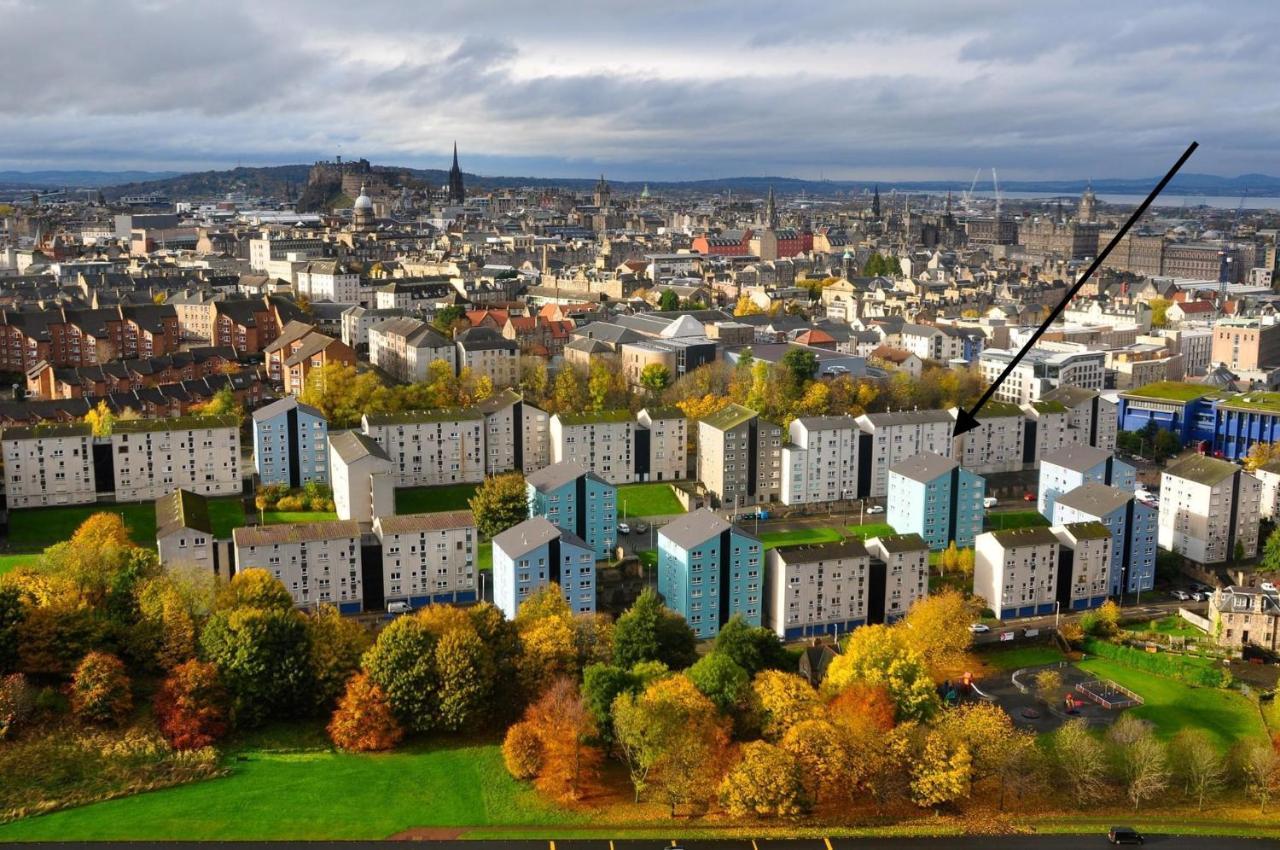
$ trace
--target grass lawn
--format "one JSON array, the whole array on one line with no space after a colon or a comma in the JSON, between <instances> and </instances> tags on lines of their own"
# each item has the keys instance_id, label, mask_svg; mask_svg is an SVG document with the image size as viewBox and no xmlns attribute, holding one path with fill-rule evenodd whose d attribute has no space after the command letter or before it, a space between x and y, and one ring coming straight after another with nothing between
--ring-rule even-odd
<instances>
[{"instance_id":1,"label":"grass lawn","mask_svg":"<svg viewBox=\"0 0 1280 850\"><path fill-rule=\"evenodd\" d=\"M221 539L231 537L232 530L239 527L243 527L245 523L244 504L242 500L237 498L211 500L209 504L210 520L214 536Z\"/></svg>"},{"instance_id":2,"label":"grass lawn","mask_svg":"<svg viewBox=\"0 0 1280 850\"><path fill-rule=\"evenodd\" d=\"M469 510L468 500L474 495L477 484L458 484L434 487L412 488L401 488L396 490L395 496L396 512L402 514L435 512L455 510Z\"/></svg>"},{"instance_id":3,"label":"grass lawn","mask_svg":"<svg viewBox=\"0 0 1280 850\"><path fill-rule=\"evenodd\" d=\"M19 567L31 566L35 564L39 556L34 553L19 554L0 555L0 577L10 571Z\"/></svg>"},{"instance_id":4,"label":"grass lawn","mask_svg":"<svg viewBox=\"0 0 1280 850\"><path fill-rule=\"evenodd\" d=\"M1048 527L1051 523L1035 510L1024 510L1020 511L1001 511L987 514L985 524L987 530L1000 530L1042 526Z\"/></svg>"},{"instance_id":5,"label":"grass lawn","mask_svg":"<svg viewBox=\"0 0 1280 850\"><path fill-rule=\"evenodd\" d=\"M498 744L461 744L412 747L390 754L354 755L317 748L298 752L244 751L245 761L231 761L232 776L102 802L0 826L0 842L40 840L319 840L381 839L414 826L538 826L586 822L587 817L546 803L506 774Z\"/></svg>"},{"instance_id":6,"label":"grass lawn","mask_svg":"<svg viewBox=\"0 0 1280 850\"><path fill-rule=\"evenodd\" d=\"M791 531L765 532L759 535L766 551L777 547L837 542L843 539L839 530L831 528L811 528Z\"/></svg>"},{"instance_id":7,"label":"grass lawn","mask_svg":"<svg viewBox=\"0 0 1280 850\"><path fill-rule=\"evenodd\" d=\"M478 544L475 556L475 566L477 570L492 570L493 556L492 542L483 542Z\"/></svg>"},{"instance_id":8,"label":"grass lawn","mask_svg":"<svg viewBox=\"0 0 1280 850\"><path fill-rule=\"evenodd\" d=\"M142 503L71 506L15 510L10 513L8 541L13 549L35 552L62 541L68 540L85 520L95 513L106 512L121 514L131 539L140 546L154 549L156 528L154 503Z\"/></svg>"},{"instance_id":9,"label":"grass lawn","mask_svg":"<svg viewBox=\"0 0 1280 850\"><path fill-rule=\"evenodd\" d=\"M990 650L975 650L974 655L983 662L996 670L1007 671L1055 663L1063 660L1063 655L1059 650L1048 646L1024 646L1026 647L998 648Z\"/></svg>"},{"instance_id":10,"label":"grass lawn","mask_svg":"<svg viewBox=\"0 0 1280 850\"><path fill-rule=\"evenodd\" d=\"M642 483L618 486L617 503L620 518L623 511L623 504L625 500L627 517L646 517L685 513L685 509L676 498L670 485L665 483Z\"/></svg>"},{"instance_id":11,"label":"grass lawn","mask_svg":"<svg viewBox=\"0 0 1280 850\"><path fill-rule=\"evenodd\" d=\"M1135 629L1135 631L1146 632L1154 632L1171 636L1204 637L1205 632L1178 616L1172 615L1167 617L1149 622L1145 626Z\"/></svg>"},{"instance_id":12,"label":"grass lawn","mask_svg":"<svg viewBox=\"0 0 1280 850\"><path fill-rule=\"evenodd\" d=\"M867 524L849 526L845 528L847 534L864 540L872 537L892 535L896 533L894 529L886 523L865 523Z\"/></svg>"},{"instance_id":13,"label":"grass lawn","mask_svg":"<svg viewBox=\"0 0 1280 850\"><path fill-rule=\"evenodd\" d=\"M307 523L338 520L336 512L314 511L263 511L263 519L265 524Z\"/></svg>"},{"instance_id":14,"label":"grass lawn","mask_svg":"<svg viewBox=\"0 0 1280 850\"><path fill-rule=\"evenodd\" d=\"M1134 669L1110 660L1095 657L1078 663L1081 669L1098 677L1112 680L1137 693L1144 699L1144 705L1130 710L1138 717L1152 722L1158 735L1166 740L1184 728L1201 728L1221 745L1224 752L1239 739L1250 737L1265 737L1265 729L1257 708L1244 696L1228 690L1194 687L1166 678Z\"/></svg>"}]
</instances>

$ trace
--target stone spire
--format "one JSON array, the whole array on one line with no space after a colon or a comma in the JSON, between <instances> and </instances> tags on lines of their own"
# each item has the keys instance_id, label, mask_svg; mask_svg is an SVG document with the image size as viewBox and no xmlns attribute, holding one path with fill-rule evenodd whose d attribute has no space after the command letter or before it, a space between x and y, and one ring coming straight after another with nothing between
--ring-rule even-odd
<instances>
[{"instance_id":1,"label":"stone spire","mask_svg":"<svg viewBox=\"0 0 1280 850\"><path fill-rule=\"evenodd\" d=\"M779 225L779 220L776 205L776 200L774 190L771 184L768 194L765 215L767 227L772 230L777 230Z\"/></svg>"},{"instance_id":2,"label":"stone spire","mask_svg":"<svg viewBox=\"0 0 1280 850\"><path fill-rule=\"evenodd\" d=\"M458 161L457 144L455 140L453 151L453 160L449 175L449 199L450 203L459 205L465 203L465 191L462 173Z\"/></svg>"}]
</instances>

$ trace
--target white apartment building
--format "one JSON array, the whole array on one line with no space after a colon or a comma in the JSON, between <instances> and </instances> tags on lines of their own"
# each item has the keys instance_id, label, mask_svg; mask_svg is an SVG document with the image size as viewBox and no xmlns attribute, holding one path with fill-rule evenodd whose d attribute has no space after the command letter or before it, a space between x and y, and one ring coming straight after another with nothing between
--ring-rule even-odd
<instances>
[{"instance_id":1,"label":"white apartment building","mask_svg":"<svg viewBox=\"0 0 1280 850\"><path fill-rule=\"evenodd\" d=\"M297 292L313 301L323 301L350 304L357 304L361 302L361 281L359 272L350 270L345 264L335 260L317 260L306 264L295 273Z\"/></svg>"},{"instance_id":2,"label":"white apartment building","mask_svg":"<svg viewBox=\"0 0 1280 850\"><path fill-rule=\"evenodd\" d=\"M893 622L904 616L915 602L928 596L928 546L920 535L912 533L871 538L866 543L866 548L872 559L871 568L873 574L883 572L885 590L882 598L871 598L868 602L869 619L873 622Z\"/></svg>"},{"instance_id":3,"label":"white apartment building","mask_svg":"<svg viewBox=\"0 0 1280 850\"><path fill-rule=\"evenodd\" d=\"M470 602L477 600L477 581L475 565L475 553L478 540L474 517L469 510L376 517L372 529L381 543L384 594L387 603L405 601L414 607L434 603Z\"/></svg>"},{"instance_id":4,"label":"white apartment building","mask_svg":"<svg viewBox=\"0 0 1280 850\"><path fill-rule=\"evenodd\" d=\"M429 411L409 411L385 414L366 414L362 421L362 431L382 447L392 462L392 479L394 487L417 487L461 483L477 483L483 480L485 473L484 416L477 407L462 409L445 409Z\"/></svg>"},{"instance_id":5,"label":"white apartment building","mask_svg":"<svg viewBox=\"0 0 1280 850\"><path fill-rule=\"evenodd\" d=\"M1280 460L1272 460L1257 468L1254 473L1262 485L1261 496L1260 517L1274 521L1280 516Z\"/></svg>"},{"instance_id":6,"label":"white apartment building","mask_svg":"<svg viewBox=\"0 0 1280 850\"><path fill-rule=\"evenodd\" d=\"M537 471L548 465L549 441L549 415L544 411L523 401L521 395L507 388L475 406L483 417L485 474L489 475L516 470L529 474Z\"/></svg>"},{"instance_id":7,"label":"white apartment building","mask_svg":"<svg viewBox=\"0 0 1280 850\"><path fill-rule=\"evenodd\" d=\"M284 261L295 262L320 257L323 253L323 243L321 239L305 238L264 238L249 239L249 259L251 268L257 271L267 271L273 262Z\"/></svg>"},{"instance_id":8,"label":"white apartment building","mask_svg":"<svg viewBox=\"0 0 1280 850\"><path fill-rule=\"evenodd\" d=\"M1064 444L1084 444L1111 451L1115 448L1117 428L1117 411L1118 397L1114 392L1103 394L1096 391L1063 386L1043 394L1041 401L1048 404L1061 403L1066 409L1068 434ZM1044 452L1053 450L1045 444Z\"/></svg>"},{"instance_id":9,"label":"white apartment building","mask_svg":"<svg viewBox=\"0 0 1280 850\"><path fill-rule=\"evenodd\" d=\"M688 420L679 408L667 408L649 407L640 411L636 418L641 429L647 430L648 448L648 467L645 480L657 482L674 481L687 479L688 436Z\"/></svg>"},{"instance_id":10,"label":"white apartment building","mask_svg":"<svg viewBox=\"0 0 1280 850\"><path fill-rule=\"evenodd\" d=\"M1234 560L1238 546L1244 559L1257 555L1262 493L1262 481L1231 462L1205 455L1191 455L1162 471L1157 528L1158 543L1162 547L1200 564L1214 564Z\"/></svg>"},{"instance_id":11,"label":"white apartment building","mask_svg":"<svg viewBox=\"0 0 1280 850\"><path fill-rule=\"evenodd\" d=\"M1049 391L1062 385L1082 389L1103 390L1105 374L1105 351L1054 351L1032 348L997 389L994 398L1016 404L1023 404L1040 400ZM1001 349L986 349L979 355L979 364L984 381L993 384L1016 355L1017 351Z\"/></svg>"},{"instance_id":12,"label":"white apartment building","mask_svg":"<svg viewBox=\"0 0 1280 850\"><path fill-rule=\"evenodd\" d=\"M473 377L488 376L496 388L513 387L519 382L519 345L513 341L505 339L499 333L488 328L479 327L469 329L459 334L455 341L457 352L457 370L469 369Z\"/></svg>"},{"instance_id":13,"label":"white apartment building","mask_svg":"<svg viewBox=\"0 0 1280 850\"><path fill-rule=\"evenodd\" d=\"M0 431L0 442L3 446L5 488L8 508L13 509L57 505L85 504L94 502L96 498L92 428L86 423L51 423L32 426L7 427Z\"/></svg>"},{"instance_id":14,"label":"white apartment building","mask_svg":"<svg viewBox=\"0 0 1280 850\"><path fill-rule=\"evenodd\" d=\"M947 457L952 457L954 420L948 411L898 411L858 416L856 420L863 434L859 455L863 464L870 466L868 491L858 495L882 499L887 493L888 468L898 462L925 452L929 452Z\"/></svg>"},{"instance_id":15,"label":"white apartment building","mask_svg":"<svg viewBox=\"0 0 1280 850\"><path fill-rule=\"evenodd\" d=\"M1062 586L1061 573L1069 570L1067 610L1079 610L1097 607L1107 599L1109 592L1109 574L1112 561L1112 535L1110 529L1100 522L1079 522L1050 528L1059 542L1059 586Z\"/></svg>"},{"instance_id":16,"label":"white apartment building","mask_svg":"<svg viewBox=\"0 0 1280 850\"><path fill-rule=\"evenodd\" d=\"M457 374L457 350L455 344L424 321L402 317L385 320L370 326L367 333L369 349L368 354L370 362L398 380L411 383L427 380L430 365L438 360L447 364L451 374Z\"/></svg>"},{"instance_id":17,"label":"white apartment building","mask_svg":"<svg viewBox=\"0 0 1280 850\"><path fill-rule=\"evenodd\" d=\"M952 456L965 468L976 473L986 473L1019 471L1023 467L1025 420L1024 412L1017 405L992 400L987 402L979 412L977 427L953 439ZM953 418L958 415L958 408L952 408L949 412Z\"/></svg>"},{"instance_id":18,"label":"white apartment building","mask_svg":"<svg viewBox=\"0 0 1280 850\"><path fill-rule=\"evenodd\" d=\"M205 496L239 496L242 492L240 437L239 422L234 415L212 417L189 416L170 419L141 419L116 422L110 438L114 477L114 494L117 502L153 501L180 488Z\"/></svg>"},{"instance_id":19,"label":"white apartment building","mask_svg":"<svg viewBox=\"0 0 1280 850\"><path fill-rule=\"evenodd\" d=\"M859 436L861 432L855 419L849 416L798 417L789 427L789 442L782 446L782 461L781 500L783 504L820 503L855 498L857 489Z\"/></svg>"},{"instance_id":20,"label":"white apartment building","mask_svg":"<svg viewBox=\"0 0 1280 850\"><path fill-rule=\"evenodd\" d=\"M354 349L361 346L369 346L368 332L370 327L386 320L404 317L404 311L397 309L377 309L354 305L341 312L341 338L344 344Z\"/></svg>"},{"instance_id":21,"label":"white apartment building","mask_svg":"<svg viewBox=\"0 0 1280 850\"><path fill-rule=\"evenodd\" d=\"M380 444L368 436L355 431L347 431L329 435L330 480L337 514L340 519L369 523L377 517L395 514L393 475L394 465Z\"/></svg>"},{"instance_id":22,"label":"white apartment building","mask_svg":"<svg viewBox=\"0 0 1280 850\"><path fill-rule=\"evenodd\" d=\"M285 585L297 606L304 607L332 604L344 613L357 613L362 609L363 593L361 567L360 531L357 522L346 520L244 527L234 529L232 535L238 572L250 568L264 568Z\"/></svg>"},{"instance_id":23,"label":"white apartment building","mask_svg":"<svg viewBox=\"0 0 1280 850\"><path fill-rule=\"evenodd\" d=\"M1077 445L1086 435L1084 431L1071 427L1071 412L1063 403L1043 398L1039 401L1021 405L1028 424L1028 438L1032 442L1029 453L1033 464L1038 466L1045 456L1070 445Z\"/></svg>"},{"instance_id":24,"label":"white apartment building","mask_svg":"<svg viewBox=\"0 0 1280 850\"><path fill-rule=\"evenodd\" d=\"M156 500L155 504L157 549L160 564L165 567L181 564L194 564L211 571L215 569L215 541L205 498L185 490L177 490Z\"/></svg>"},{"instance_id":25,"label":"white apartment building","mask_svg":"<svg viewBox=\"0 0 1280 850\"><path fill-rule=\"evenodd\" d=\"M843 542L806 546L780 547L766 553L764 625L786 641L817 635L845 633L867 622L870 584L870 555L862 541L852 539Z\"/></svg>"},{"instance_id":26,"label":"white apartment building","mask_svg":"<svg viewBox=\"0 0 1280 850\"><path fill-rule=\"evenodd\" d=\"M987 532L976 536L974 550L974 593L983 598L1000 619L1005 619L1053 612L1057 593L1058 559L1059 542L1057 537L1049 528L1036 527Z\"/></svg>"},{"instance_id":27,"label":"white apartment building","mask_svg":"<svg viewBox=\"0 0 1280 850\"><path fill-rule=\"evenodd\" d=\"M571 460L613 485L632 483L635 479L634 447L637 422L626 409L599 413L573 414L556 414L551 417L549 436L551 464Z\"/></svg>"}]
</instances>

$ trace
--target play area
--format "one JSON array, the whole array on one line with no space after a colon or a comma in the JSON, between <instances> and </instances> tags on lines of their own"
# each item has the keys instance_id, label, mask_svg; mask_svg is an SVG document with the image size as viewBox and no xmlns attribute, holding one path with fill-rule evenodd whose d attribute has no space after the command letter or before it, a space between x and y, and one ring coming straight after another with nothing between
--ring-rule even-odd
<instances>
[{"instance_id":1,"label":"play area","mask_svg":"<svg viewBox=\"0 0 1280 850\"><path fill-rule=\"evenodd\" d=\"M1069 662L1059 662L1054 664L1029 667L1003 673L978 681L972 690L974 697L993 700L1008 712L1016 725L1040 733L1051 732L1070 719L1084 718L1092 725L1109 726L1125 709L1142 705L1142 697L1112 681L1088 674ZM1040 699L1035 687L1036 674L1045 669L1053 669L1061 677L1062 687L1056 697L1048 703Z\"/></svg>"}]
</instances>

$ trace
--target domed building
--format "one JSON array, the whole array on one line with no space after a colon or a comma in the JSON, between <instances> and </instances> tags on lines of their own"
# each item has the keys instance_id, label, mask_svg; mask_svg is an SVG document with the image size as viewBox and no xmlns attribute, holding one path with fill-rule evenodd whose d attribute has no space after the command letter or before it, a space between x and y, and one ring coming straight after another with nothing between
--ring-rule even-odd
<instances>
[{"instance_id":1,"label":"domed building","mask_svg":"<svg viewBox=\"0 0 1280 850\"><path fill-rule=\"evenodd\" d=\"M354 201L352 223L353 229L359 231L369 231L374 229L375 223L374 209L372 200L366 192L364 184L362 183L359 196Z\"/></svg>"}]
</instances>

